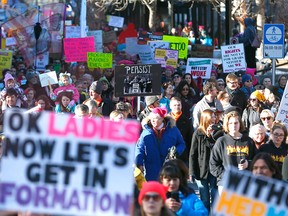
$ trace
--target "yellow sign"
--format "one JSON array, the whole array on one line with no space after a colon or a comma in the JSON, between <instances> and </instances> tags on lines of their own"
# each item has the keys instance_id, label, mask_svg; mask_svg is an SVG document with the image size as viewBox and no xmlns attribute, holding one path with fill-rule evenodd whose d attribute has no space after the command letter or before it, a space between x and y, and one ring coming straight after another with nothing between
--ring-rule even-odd
<instances>
[{"instance_id":1,"label":"yellow sign","mask_svg":"<svg viewBox=\"0 0 288 216\"><path fill-rule=\"evenodd\" d=\"M179 52L179 56L177 56L181 59L185 59L187 58L188 50L188 38L184 37L173 36L163 35L163 41L167 41L170 42L170 49L174 50L178 50Z\"/></svg>"},{"instance_id":2,"label":"yellow sign","mask_svg":"<svg viewBox=\"0 0 288 216\"><path fill-rule=\"evenodd\" d=\"M13 52L12 51L0 50L0 70L3 71L3 69L9 68L8 69L12 68L11 67L12 61L12 56ZM2 73L0 73L0 78L4 78L2 76Z\"/></svg>"},{"instance_id":3,"label":"yellow sign","mask_svg":"<svg viewBox=\"0 0 288 216\"><path fill-rule=\"evenodd\" d=\"M104 53L92 52L88 52L87 55L88 68L112 68L112 53Z\"/></svg>"}]
</instances>

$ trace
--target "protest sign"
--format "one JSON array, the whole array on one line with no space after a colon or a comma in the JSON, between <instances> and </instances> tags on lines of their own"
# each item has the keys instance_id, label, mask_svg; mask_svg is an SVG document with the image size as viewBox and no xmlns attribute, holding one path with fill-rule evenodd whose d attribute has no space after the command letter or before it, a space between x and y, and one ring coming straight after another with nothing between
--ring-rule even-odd
<instances>
[{"instance_id":1,"label":"protest sign","mask_svg":"<svg viewBox=\"0 0 288 216\"><path fill-rule=\"evenodd\" d=\"M124 17L115 16L109 15L109 21L108 25L111 26L115 27L122 28L124 23Z\"/></svg>"},{"instance_id":2,"label":"protest sign","mask_svg":"<svg viewBox=\"0 0 288 216\"><path fill-rule=\"evenodd\" d=\"M209 79L211 76L212 63L212 59L204 58L188 58L186 68L186 73L187 73L191 74L193 78L201 77L203 79Z\"/></svg>"},{"instance_id":3,"label":"protest sign","mask_svg":"<svg viewBox=\"0 0 288 216\"><path fill-rule=\"evenodd\" d=\"M245 55L244 50L243 43L239 43L241 44L237 44L231 45L221 46L221 50L223 67L223 72L226 73L236 72L240 70L246 71L246 66Z\"/></svg>"},{"instance_id":4,"label":"protest sign","mask_svg":"<svg viewBox=\"0 0 288 216\"><path fill-rule=\"evenodd\" d=\"M115 67L115 97L132 96L138 96L157 95L161 94L161 64L140 64L138 65L120 65Z\"/></svg>"},{"instance_id":5,"label":"protest sign","mask_svg":"<svg viewBox=\"0 0 288 216\"><path fill-rule=\"evenodd\" d=\"M6 43L6 47L13 46L17 45L17 41L16 41L15 37L8 37L6 38L5 39Z\"/></svg>"},{"instance_id":6,"label":"protest sign","mask_svg":"<svg viewBox=\"0 0 288 216\"><path fill-rule=\"evenodd\" d=\"M129 208L133 199L133 168L134 148L139 135L139 123L135 121L126 121L112 122L103 118L85 118L78 119L70 114L57 115L56 113L43 111L36 115L24 113L20 110L7 109L5 112L4 129L6 143L1 163L0 210L42 213L53 215L97 215L106 216L117 215L126 216L130 215Z\"/></svg>"},{"instance_id":7,"label":"protest sign","mask_svg":"<svg viewBox=\"0 0 288 216\"><path fill-rule=\"evenodd\" d=\"M65 38L81 38L81 26L65 26Z\"/></svg>"},{"instance_id":8,"label":"protest sign","mask_svg":"<svg viewBox=\"0 0 288 216\"><path fill-rule=\"evenodd\" d=\"M288 87L288 83L287 81L283 94L278 110L277 115L275 119L275 120L279 120L285 124L288 129L288 89L287 85Z\"/></svg>"},{"instance_id":9,"label":"protest sign","mask_svg":"<svg viewBox=\"0 0 288 216\"><path fill-rule=\"evenodd\" d=\"M114 31L109 31L107 32L103 32L103 43L110 43L117 40L116 32Z\"/></svg>"},{"instance_id":10,"label":"protest sign","mask_svg":"<svg viewBox=\"0 0 288 216\"><path fill-rule=\"evenodd\" d=\"M64 44L65 62L86 62L87 60L87 52L95 52L95 50L94 37L86 37L84 38L65 38L64 40Z\"/></svg>"},{"instance_id":11,"label":"protest sign","mask_svg":"<svg viewBox=\"0 0 288 216\"><path fill-rule=\"evenodd\" d=\"M192 46L191 53L191 57L204 58L213 58L213 54L214 48L213 46L207 46L200 44L193 44Z\"/></svg>"},{"instance_id":12,"label":"protest sign","mask_svg":"<svg viewBox=\"0 0 288 216\"><path fill-rule=\"evenodd\" d=\"M40 71L44 71L46 68L46 67L49 63L49 52L47 52L49 51L45 52L36 56L35 65L36 69Z\"/></svg>"},{"instance_id":13,"label":"protest sign","mask_svg":"<svg viewBox=\"0 0 288 216\"><path fill-rule=\"evenodd\" d=\"M13 53L12 51L2 50L0 50L0 69L1 71L6 68L11 68L12 61L12 57ZM2 76L2 73L0 73L0 78L4 78Z\"/></svg>"},{"instance_id":14,"label":"protest sign","mask_svg":"<svg viewBox=\"0 0 288 216\"><path fill-rule=\"evenodd\" d=\"M150 32L144 31L139 31L138 38L138 44L147 44L148 41L162 40L163 38L163 33L161 32L152 32L154 33Z\"/></svg>"},{"instance_id":15,"label":"protest sign","mask_svg":"<svg viewBox=\"0 0 288 216\"><path fill-rule=\"evenodd\" d=\"M52 71L50 72L44 73L39 75L40 83L41 83L41 87L47 86L49 85L49 81L51 85L56 84L58 84L58 81L56 71Z\"/></svg>"},{"instance_id":16,"label":"protest sign","mask_svg":"<svg viewBox=\"0 0 288 216\"><path fill-rule=\"evenodd\" d=\"M170 43L165 41L148 41L148 43L147 43L150 47L152 51L153 55L155 55L155 50L156 48L163 49L169 49L170 47Z\"/></svg>"},{"instance_id":17,"label":"protest sign","mask_svg":"<svg viewBox=\"0 0 288 216\"><path fill-rule=\"evenodd\" d=\"M131 55L136 55L138 54L138 50L137 37L129 37L125 38L125 49L126 53L130 54Z\"/></svg>"},{"instance_id":18,"label":"protest sign","mask_svg":"<svg viewBox=\"0 0 288 216\"><path fill-rule=\"evenodd\" d=\"M156 47L155 54L155 61L160 64L161 64L161 67L172 66L174 68L178 67L177 66L178 60L178 52L177 50L173 50L157 49Z\"/></svg>"},{"instance_id":19,"label":"protest sign","mask_svg":"<svg viewBox=\"0 0 288 216\"><path fill-rule=\"evenodd\" d=\"M186 59L187 58L188 50L188 38L184 37L172 36L164 35L163 37L163 41L166 41L170 42L170 49L174 50L178 50L179 51L178 58L182 59Z\"/></svg>"},{"instance_id":20,"label":"protest sign","mask_svg":"<svg viewBox=\"0 0 288 216\"><path fill-rule=\"evenodd\" d=\"M88 52L87 62L88 68L112 68L112 53L104 53L92 52Z\"/></svg>"},{"instance_id":21,"label":"protest sign","mask_svg":"<svg viewBox=\"0 0 288 216\"><path fill-rule=\"evenodd\" d=\"M223 190L220 197L219 197L214 205L213 212L213 216L228 216L232 215L259 216L276 216L283 216L287 215L287 211L288 205L287 200L288 192L287 183L274 179L263 176L253 176L252 173L244 170L239 171L238 169L232 168L226 170L223 180Z\"/></svg>"},{"instance_id":22,"label":"protest sign","mask_svg":"<svg viewBox=\"0 0 288 216\"><path fill-rule=\"evenodd\" d=\"M92 36L94 37L95 49L96 52L103 52L103 41L102 30L96 30L94 31L89 31L87 32L87 36Z\"/></svg>"},{"instance_id":23,"label":"protest sign","mask_svg":"<svg viewBox=\"0 0 288 216\"><path fill-rule=\"evenodd\" d=\"M154 56L152 52L152 50L151 50L149 45L138 45L138 54L142 64L156 64L156 62Z\"/></svg>"}]
</instances>

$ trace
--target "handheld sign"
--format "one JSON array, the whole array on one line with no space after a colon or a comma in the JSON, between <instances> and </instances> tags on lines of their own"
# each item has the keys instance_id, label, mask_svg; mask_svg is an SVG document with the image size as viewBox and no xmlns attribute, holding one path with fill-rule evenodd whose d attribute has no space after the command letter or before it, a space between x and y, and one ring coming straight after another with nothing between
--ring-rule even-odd
<instances>
[{"instance_id":1,"label":"handheld sign","mask_svg":"<svg viewBox=\"0 0 288 216\"><path fill-rule=\"evenodd\" d=\"M64 40L64 44L65 62L86 62L87 60L87 52L95 52L94 37L88 37L84 38L65 38Z\"/></svg>"},{"instance_id":2,"label":"handheld sign","mask_svg":"<svg viewBox=\"0 0 288 216\"><path fill-rule=\"evenodd\" d=\"M203 79L209 79L211 76L212 63L212 59L200 58L188 58L186 68L186 73L187 73L191 74L193 78L196 78L200 77Z\"/></svg>"},{"instance_id":3,"label":"handheld sign","mask_svg":"<svg viewBox=\"0 0 288 216\"><path fill-rule=\"evenodd\" d=\"M41 83L41 87L43 87L55 84L59 83L58 82L57 75L55 71L51 71L51 72L44 73L39 75L40 83Z\"/></svg>"},{"instance_id":4,"label":"handheld sign","mask_svg":"<svg viewBox=\"0 0 288 216\"><path fill-rule=\"evenodd\" d=\"M156 48L155 51L155 58L156 62L161 64L162 67L171 66L174 68L177 68L178 58L178 51L176 50L172 50L160 49Z\"/></svg>"},{"instance_id":5,"label":"handheld sign","mask_svg":"<svg viewBox=\"0 0 288 216\"><path fill-rule=\"evenodd\" d=\"M223 67L223 71L224 73L228 73L235 72L241 70L245 71L246 69L245 53L244 50L243 43L239 43L241 44L235 44L231 45L221 46L221 50Z\"/></svg>"},{"instance_id":6,"label":"handheld sign","mask_svg":"<svg viewBox=\"0 0 288 216\"><path fill-rule=\"evenodd\" d=\"M132 96L138 96L157 95L161 94L161 64L142 64L140 65L120 65L115 67L115 97Z\"/></svg>"},{"instance_id":7,"label":"handheld sign","mask_svg":"<svg viewBox=\"0 0 288 216\"><path fill-rule=\"evenodd\" d=\"M13 53L12 51L0 50L0 69L1 71L6 68L11 68L12 61L12 57ZM2 78L2 74L1 72L0 74L1 74L0 77L1 78Z\"/></svg>"},{"instance_id":8,"label":"handheld sign","mask_svg":"<svg viewBox=\"0 0 288 216\"><path fill-rule=\"evenodd\" d=\"M188 38L184 37L171 36L165 35L163 37L163 41L167 41L170 42L170 49L174 50L178 50L179 52L178 58L179 57L181 59L185 59L187 58L188 50Z\"/></svg>"},{"instance_id":9,"label":"handheld sign","mask_svg":"<svg viewBox=\"0 0 288 216\"><path fill-rule=\"evenodd\" d=\"M239 171L238 169L232 168L226 170L223 179L223 190L220 196L216 201L214 205L213 212L213 216L234 215L240 215L251 216L260 215L258 216L286 215L288 206L287 201L287 196L288 192L287 183L272 178L268 178L264 176L253 176L252 173L244 170Z\"/></svg>"},{"instance_id":10,"label":"handheld sign","mask_svg":"<svg viewBox=\"0 0 288 216\"><path fill-rule=\"evenodd\" d=\"M86 118L78 119L70 114L57 115L53 112L42 112L38 115L26 114L19 110L7 109L5 113L4 128L6 143L1 163L0 210L9 211L27 211L35 213L42 213L56 215L95 215L108 216L115 215L128 216L130 212L129 208L133 199L133 169L134 147L139 135L139 123L135 121L126 121L112 122L103 118Z\"/></svg>"},{"instance_id":11,"label":"handheld sign","mask_svg":"<svg viewBox=\"0 0 288 216\"><path fill-rule=\"evenodd\" d=\"M88 52L87 55L88 68L112 68L112 53L106 53Z\"/></svg>"},{"instance_id":12,"label":"handheld sign","mask_svg":"<svg viewBox=\"0 0 288 216\"><path fill-rule=\"evenodd\" d=\"M287 82L284 90L284 91L279 107L276 118L275 119L275 120L279 120L285 124L287 128L288 126L288 84Z\"/></svg>"}]
</instances>

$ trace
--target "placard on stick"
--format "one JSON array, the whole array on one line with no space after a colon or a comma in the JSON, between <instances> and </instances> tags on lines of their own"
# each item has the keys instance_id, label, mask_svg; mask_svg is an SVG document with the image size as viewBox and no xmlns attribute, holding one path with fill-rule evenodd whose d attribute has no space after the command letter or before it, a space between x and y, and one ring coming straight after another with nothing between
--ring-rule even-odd
<instances>
[{"instance_id":1,"label":"placard on stick","mask_svg":"<svg viewBox=\"0 0 288 216\"><path fill-rule=\"evenodd\" d=\"M47 86L49 85L49 81L51 85L59 83L58 82L56 71L52 71L50 72L44 73L39 75L40 83L41 83L41 87Z\"/></svg>"},{"instance_id":2,"label":"placard on stick","mask_svg":"<svg viewBox=\"0 0 288 216\"><path fill-rule=\"evenodd\" d=\"M37 213L68 215L94 215L109 216L114 215L129 216L133 194L133 167L134 147L139 135L140 124L135 121L128 121L112 122L103 118L86 118L78 119L70 114L57 115L56 113L42 111L39 115L27 114L20 110L6 109L4 123L4 130L6 138L6 145L1 163L0 210L9 211L26 211Z\"/></svg>"},{"instance_id":3,"label":"placard on stick","mask_svg":"<svg viewBox=\"0 0 288 216\"><path fill-rule=\"evenodd\" d=\"M103 53L93 52L89 52L87 53L88 57L87 58L88 68L112 68L112 53Z\"/></svg>"}]
</instances>

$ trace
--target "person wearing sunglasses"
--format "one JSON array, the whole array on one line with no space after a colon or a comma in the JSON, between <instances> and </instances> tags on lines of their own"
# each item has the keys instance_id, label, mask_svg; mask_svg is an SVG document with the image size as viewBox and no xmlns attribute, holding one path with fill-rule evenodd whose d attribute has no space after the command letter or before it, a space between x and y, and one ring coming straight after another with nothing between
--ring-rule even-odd
<instances>
[{"instance_id":1,"label":"person wearing sunglasses","mask_svg":"<svg viewBox=\"0 0 288 216\"><path fill-rule=\"evenodd\" d=\"M172 216L174 215L165 205L167 188L165 187L160 183L156 181L150 181L144 183L138 197L138 202L140 206L140 212L135 212L134 216Z\"/></svg>"},{"instance_id":2,"label":"person wearing sunglasses","mask_svg":"<svg viewBox=\"0 0 288 216\"><path fill-rule=\"evenodd\" d=\"M266 144L260 146L259 151L260 152L265 152L271 155L271 156L277 165L280 171L281 169L282 171L282 167L284 159L288 154L288 146L286 143L287 131L286 127L283 123L279 122L274 122L271 130L270 139Z\"/></svg>"},{"instance_id":3,"label":"person wearing sunglasses","mask_svg":"<svg viewBox=\"0 0 288 216\"><path fill-rule=\"evenodd\" d=\"M222 78L218 78L220 79L217 79L217 82L219 91L224 91L225 89L225 83L223 79Z\"/></svg>"},{"instance_id":4,"label":"person wearing sunglasses","mask_svg":"<svg viewBox=\"0 0 288 216\"><path fill-rule=\"evenodd\" d=\"M244 92L247 100L248 100L251 94L251 93L255 91L255 89L252 84L252 77L248 74L244 74L242 77L242 84L243 86L239 89Z\"/></svg>"},{"instance_id":5,"label":"person wearing sunglasses","mask_svg":"<svg viewBox=\"0 0 288 216\"><path fill-rule=\"evenodd\" d=\"M175 90L178 86L182 79L182 78L179 72L175 72L172 76L172 81L174 89Z\"/></svg>"},{"instance_id":6,"label":"person wearing sunglasses","mask_svg":"<svg viewBox=\"0 0 288 216\"><path fill-rule=\"evenodd\" d=\"M268 109L264 109L260 114L260 118L262 123L264 126L266 130L266 133L269 137L270 135L270 131L272 127L275 116L273 112L272 111Z\"/></svg>"},{"instance_id":7,"label":"person wearing sunglasses","mask_svg":"<svg viewBox=\"0 0 288 216\"><path fill-rule=\"evenodd\" d=\"M249 130L249 128L253 125L260 123L261 123L260 116L261 111L267 107L264 105L265 99L264 95L258 91L254 91L250 96L248 105L247 106L244 110L242 116L242 120L246 129Z\"/></svg>"}]
</instances>

